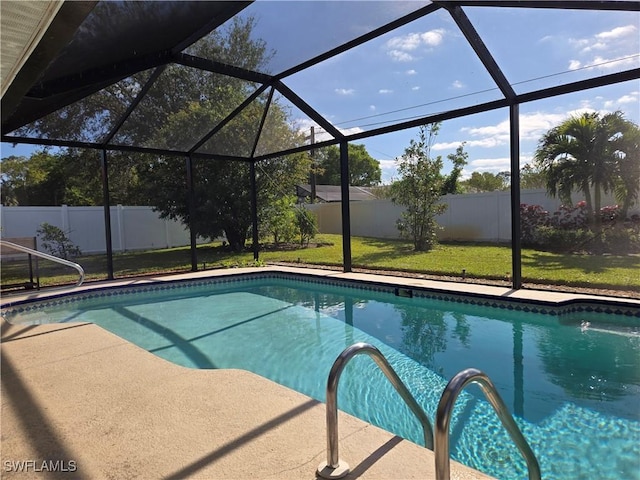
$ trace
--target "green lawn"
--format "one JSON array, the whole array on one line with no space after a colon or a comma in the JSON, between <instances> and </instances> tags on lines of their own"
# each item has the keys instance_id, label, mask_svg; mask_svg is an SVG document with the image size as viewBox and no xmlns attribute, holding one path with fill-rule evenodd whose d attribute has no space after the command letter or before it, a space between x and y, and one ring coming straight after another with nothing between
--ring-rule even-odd
<instances>
[{"instance_id":1,"label":"green lawn","mask_svg":"<svg viewBox=\"0 0 640 480\"><path fill-rule=\"evenodd\" d=\"M402 241L355 237L351 239L353 267L416 272L460 277L464 269L467 277L490 279L504 279L511 274L511 247L479 244L443 244L431 252L414 252L408 242ZM523 282L628 290L640 290L640 255L614 256L610 255L600 256L560 254L524 249L522 259ZM190 270L190 252L188 247L158 250L129 252L114 255L115 278ZM260 253L260 262L295 262L320 265L342 265L342 241L340 235L320 235L314 240L321 245L308 248L293 248L289 250L267 250ZM198 247L198 269L240 266L253 264L253 255L249 251L238 254L225 250L218 242ZM62 274L61 267L42 260L40 264L41 283L45 285L76 281L77 277L72 270ZM97 280L106 278L106 255L94 255L81 257L76 260L85 268L87 280ZM17 261L2 264L2 284L24 281L25 266Z\"/></svg>"}]
</instances>

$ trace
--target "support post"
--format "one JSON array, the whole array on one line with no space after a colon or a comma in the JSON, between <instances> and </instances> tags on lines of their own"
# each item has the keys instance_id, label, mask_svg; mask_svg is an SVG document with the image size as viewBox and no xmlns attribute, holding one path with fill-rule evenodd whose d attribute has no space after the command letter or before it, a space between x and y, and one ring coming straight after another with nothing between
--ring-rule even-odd
<instances>
[{"instance_id":1,"label":"support post","mask_svg":"<svg viewBox=\"0 0 640 480\"><path fill-rule=\"evenodd\" d=\"M194 221L196 213L195 204L193 169L193 161L190 154L186 159L187 193L188 198L189 220L190 241L191 271L197 271L197 260L196 235L194 225Z\"/></svg>"},{"instance_id":2,"label":"support post","mask_svg":"<svg viewBox=\"0 0 640 480\"><path fill-rule=\"evenodd\" d=\"M516 290L522 288L521 253L521 228L520 205L521 201L520 190L520 160L519 137L519 104L510 105L510 142L511 198L511 222L512 266L512 288Z\"/></svg>"},{"instance_id":3,"label":"support post","mask_svg":"<svg viewBox=\"0 0 640 480\"><path fill-rule=\"evenodd\" d=\"M108 161L106 149L101 150L101 175L103 191L103 204L104 216L105 236L105 240L107 259L107 278L110 280L114 279L113 256L112 238L110 210L110 202L108 176Z\"/></svg>"},{"instance_id":4,"label":"support post","mask_svg":"<svg viewBox=\"0 0 640 480\"><path fill-rule=\"evenodd\" d=\"M348 142L344 140L340 142L340 162L341 184L342 227L343 253L343 272L352 272L351 243L350 218L349 191L349 176L348 153Z\"/></svg>"},{"instance_id":5,"label":"support post","mask_svg":"<svg viewBox=\"0 0 640 480\"><path fill-rule=\"evenodd\" d=\"M259 249L258 226L257 197L257 184L255 162L253 160L250 164L251 194L252 229L252 245L254 260L256 263L259 259Z\"/></svg>"},{"instance_id":6,"label":"support post","mask_svg":"<svg viewBox=\"0 0 640 480\"><path fill-rule=\"evenodd\" d=\"M311 197L310 201L313 205L316 201L316 167L315 150L311 148L310 153L312 163L311 166L310 183ZM311 125L310 130L310 143L311 145L315 144L315 127Z\"/></svg>"}]
</instances>

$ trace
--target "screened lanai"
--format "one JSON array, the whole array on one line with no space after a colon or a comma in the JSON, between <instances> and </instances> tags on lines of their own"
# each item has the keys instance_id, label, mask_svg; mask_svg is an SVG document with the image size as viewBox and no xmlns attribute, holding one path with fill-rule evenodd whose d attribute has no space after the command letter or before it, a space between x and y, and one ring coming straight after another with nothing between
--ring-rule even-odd
<instances>
[{"instance_id":1,"label":"screened lanai","mask_svg":"<svg viewBox=\"0 0 640 480\"><path fill-rule=\"evenodd\" d=\"M109 175L111 158L122 152L175 158L175 175L183 177L190 209L195 212L193 162L244 162L252 191L252 242L255 259L259 254L256 182L261 181L256 171L263 163L334 144L340 149L343 270L352 270L348 144L429 124L500 110L508 113L512 264L512 288L522 288L520 198L520 107L529 103L618 84L637 84L640 74L637 29L632 52L599 51L599 63L572 64L570 69L558 70L550 62L530 61L533 51L542 48L541 40L528 35L530 22L542 22L541 12L566 21L564 34L571 42L573 26L609 16L631 13L637 25L640 5L634 1L259 1L131 2L122 1L66 2L57 4L48 21L36 23L30 28L41 33L11 79L3 79L2 114L2 142L88 149L100 154L107 258L109 277L113 279L113 253L110 221ZM471 88L461 95L426 84L416 101L389 105L374 112L369 99L353 105L346 119L326 93L339 90L335 73L328 77L326 66L339 63L341 79L373 79L380 75L378 64L365 61L372 49L385 47L399 62L414 54L419 44L426 49L445 30L460 46L444 67L430 72L427 65L417 76L446 78L453 85L461 80ZM12 21L25 14L22 2L2 1L3 38L11 33ZM382 94L405 87L406 79L399 76L396 84L372 91ZM191 231L191 266L197 270L196 233ZM249 37L243 37L234 25L251 25ZM301 128L314 126L319 133L313 141ZM280 130L284 122L297 134L284 136ZM513 48L515 35L529 48ZM32 12L42 20L47 12Z\"/></svg>"}]
</instances>

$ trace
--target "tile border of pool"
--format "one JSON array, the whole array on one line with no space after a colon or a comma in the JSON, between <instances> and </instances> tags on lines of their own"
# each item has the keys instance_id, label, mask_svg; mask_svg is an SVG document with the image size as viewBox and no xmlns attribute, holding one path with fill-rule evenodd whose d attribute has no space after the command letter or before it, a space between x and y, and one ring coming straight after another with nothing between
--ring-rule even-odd
<instances>
[{"instance_id":1,"label":"tile border of pool","mask_svg":"<svg viewBox=\"0 0 640 480\"><path fill-rule=\"evenodd\" d=\"M434 281L408 278L290 267L260 267L254 268L222 269L158 277L137 278L95 283L64 292L54 290L11 296L0 301L1 314L10 321L11 316L21 313L84 300L142 292L195 288L210 285L238 283L259 279L290 280L326 286L344 286L372 292L397 294L399 288L416 298L436 300L461 304L494 308L502 310L558 316L575 313L592 312L640 319L640 300L529 290L515 290L499 287L453 282Z\"/></svg>"}]
</instances>

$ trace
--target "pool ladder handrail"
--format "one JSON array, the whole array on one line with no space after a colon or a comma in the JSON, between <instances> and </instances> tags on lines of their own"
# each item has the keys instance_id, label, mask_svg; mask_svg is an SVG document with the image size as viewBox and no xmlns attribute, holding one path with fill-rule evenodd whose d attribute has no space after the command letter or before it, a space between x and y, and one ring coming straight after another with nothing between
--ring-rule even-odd
<instances>
[{"instance_id":1,"label":"pool ladder handrail","mask_svg":"<svg viewBox=\"0 0 640 480\"><path fill-rule=\"evenodd\" d=\"M449 429L451 416L455 402L460 392L470 383L478 384L500 420L526 461L528 469L529 480L541 480L540 468L535 455L497 391L494 385L486 374L478 369L468 368L455 375L446 386L439 402L436 415L435 446L435 467L437 480L449 480L450 474Z\"/></svg>"},{"instance_id":2,"label":"pool ladder handrail","mask_svg":"<svg viewBox=\"0 0 640 480\"><path fill-rule=\"evenodd\" d=\"M60 287L65 289L79 287L84 282L85 272L81 265L64 259L20 245L15 243L0 239L0 244L31 255L42 258L67 266L71 267L78 271L79 275L79 279L75 285Z\"/></svg>"},{"instance_id":3,"label":"pool ladder handrail","mask_svg":"<svg viewBox=\"0 0 640 480\"><path fill-rule=\"evenodd\" d=\"M381 352L373 345L364 342L360 342L347 347L336 359L329 373L326 392L327 456L327 462L320 464L317 470L318 475L324 478L333 479L341 478L349 473L349 466L344 461L340 461L338 450L338 419L337 392L340 376L347 363L355 356L359 354L366 354L371 357L419 420L423 428L425 447L434 450L434 440L433 429L427 415L417 402Z\"/></svg>"}]
</instances>

